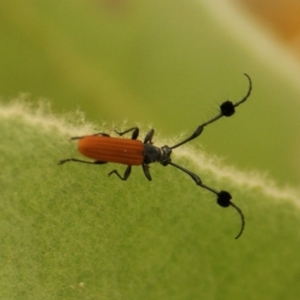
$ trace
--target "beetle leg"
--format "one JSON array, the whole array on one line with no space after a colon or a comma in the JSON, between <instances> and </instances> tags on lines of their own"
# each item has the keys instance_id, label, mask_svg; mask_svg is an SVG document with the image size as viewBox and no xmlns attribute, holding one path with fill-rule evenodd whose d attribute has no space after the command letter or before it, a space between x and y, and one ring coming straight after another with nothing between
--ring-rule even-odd
<instances>
[{"instance_id":1,"label":"beetle leg","mask_svg":"<svg viewBox=\"0 0 300 300\"><path fill-rule=\"evenodd\" d=\"M151 144L153 144L152 140L154 133L154 129L151 129L147 134L144 139L144 144L145 144L149 142Z\"/></svg>"},{"instance_id":2,"label":"beetle leg","mask_svg":"<svg viewBox=\"0 0 300 300\"><path fill-rule=\"evenodd\" d=\"M89 164L104 164L108 162L100 161L87 161L73 158L69 158L67 159L61 160L57 163L59 164L63 164L67 162L74 161L72 162L77 162Z\"/></svg>"},{"instance_id":3,"label":"beetle leg","mask_svg":"<svg viewBox=\"0 0 300 300\"><path fill-rule=\"evenodd\" d=\"M93 136L99 136L97 135L102 136L109 137L111 136L105 133L100 132L92 135ZM71 137L70 140L76 140L81 139L86 137L88 136L79 136L77 137Z\"/></svg>"},{"instance_id":4,"label":"beetle leg","mask_svg":"<svg viewBox=\"0 0 300 300\"><path fill-rule=\"evenodd\" d=\"M149 165L144 163L143 162L142 166L144 173L147 179L150 181L152 180L149 170Z\"/></svg>"},{"instance_id":5,"label":"beetle leg","mask_svg":"<svg viewBox=\"0 0 300 300\"><path fill-rule=\"evenodd\" d=\"M109 176L113 174L115 174L122 180L126 181L130 175L131 171L131 165L128 165L125 171L123 176L122 177L116 169L110 172L108 175Z\"/></svg>"},{"instance_id":6,"label":"beetle leg","mask_svg":"<svg viewBox=\"0 0 300 300\"><path fill-rule=\"evenodd\" d=\"M100 136L110 137L110 135L106 133L98 132L100 133L96 133L92 135L95 136L101 135Z\"/></svg>"},{"instance_id":7,"label":"beetle leg","mask_svg":"<svg viewBox=\"0 0 300 300\"><path fill-rule=\"evenodd\" d=\"M139 129L138 127L134 127L132 128L131 128L123 132L119 132L116 130L114 130L116 134L117 133L120 137L121 136L131 131L133 131L132 135L132 139L135 140L136 140L139 134Z\"/></svg>"}]
</instances>

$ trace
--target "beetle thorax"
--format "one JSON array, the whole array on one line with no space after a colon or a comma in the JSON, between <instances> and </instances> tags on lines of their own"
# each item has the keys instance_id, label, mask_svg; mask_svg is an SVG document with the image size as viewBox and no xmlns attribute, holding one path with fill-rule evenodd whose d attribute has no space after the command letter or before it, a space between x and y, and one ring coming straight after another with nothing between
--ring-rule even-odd
<instances>
[{"instance_id":1,"label":"beetle thorax","mask_svg":"<svg viewBox=\"0 0 300 300\"><path fill-rule=\"evenodd\" d=\"M144 144L144 163L147 164L153 163L159 161L161 156L161 153L160 148L156 147L149 143L145 143L147 144Z\"/></svg>"},{"instance_id":2,"label":"beetle thorax","mask_svg":"<svg viewBox=\"0 0 300 300\"><path fill-rule=\"evenodd\" d=\"M170 155L172 151L168 146L164 146L161 148L160 148L148 143L147 143L145 144L144 145L144 163L147 164L153 163L155 162L159 162L164 165L167 165L171 160Z\"/></svg>"}]
</instances>

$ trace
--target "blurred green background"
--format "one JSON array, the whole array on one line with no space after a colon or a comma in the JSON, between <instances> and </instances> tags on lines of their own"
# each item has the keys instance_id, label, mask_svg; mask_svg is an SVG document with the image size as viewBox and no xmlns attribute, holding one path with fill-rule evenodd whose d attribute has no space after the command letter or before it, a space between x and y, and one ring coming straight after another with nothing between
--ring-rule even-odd
<instances>
[{"instance_id":1,"label":"blurred green background","mask_svg":"<svg viewBox=\"0 0 300 300\"><path fill-rule=\"evenodd\" d=\"M221 12L209 10L201 1L116 0L88 1L13 0L0 2L0 94L2 101L8 102L24 93L29 93L28 101L36 102L40 99L48 99L55 113L66 113L79 109L85 113L87 120L101 124L106 121L108 131L127 120L128 128L138 123L144 128L152 126L159 135L173 138L182 133L190 134L200 123L217 114L219 104L228 99L236 101L243 97L248 88L248 83L243 73L249 73L253 82L253 92L249 100L238 109L238 113L228 120L223 119L206 129L199 139L192 143L197 147L203 147L205 151L224 158L225 165L233 164L243 171L254 170L267 173L282 186L298 187L300 175L299 142L300 127L299 122L300 92L297 73L294 68L290 76L286 76L289 72L285 56L274 59L274 66L249 45L250 33L246 31L243 37L236 35L234 28L241 26L237 21L232 28L226 26L216 17ZM298 219L298 211L288 206L285 215L281 215L282 206L276 204L269 209L264 201L261 212L251 211L249 219L274 228L275 233L286 227L278 236L267 233L255 236L255 227L250 228L253 248L247 248L250 244L240 244L241 256L255 260L254 268L266 261L264 255L268 255L268 265L274 265L273 272L282 272L282 266L287 260L276 260L285 249L284 258L297 257L295 248L285 247L296 234L287 224L288 219ZM212 276L221 269L213 265L213 255L207 254L209 262L202 270L215 269ZM182 266L178 258L179 264L172 264L173 273L182 272ZM250 264L244 266L241 259L239 274L247 273ZM186 252L194 254L198 251L191 242ZM222 283L224 288L230 279L221 274ZM267 213L273 214L275 218L264 223ZM233 270L226 270L226 275L237 277ZM277 287L282 292L276 282L269 283L268 287ZM109 274L108 287L116 274ZM241 280L239 289L249 285ZM234 262L234 254L224 256ZM188 270L184 270L183 274L189 282ZM292 275L297 274L297 266L295 262ZM154 173L160 173L161 167L153 168ZM178 230L174 219L174 228L170 226L169 230ZM214 248L214 244L208 244L208 252ZM273 251L275 246L281 249L279 254ZM260 49L261 53L272 51L268 49ZM247 202L249 212L253 203ZM262 272L261 277L268 276L268 272ZM292 277L291 282L297 282L298 278ZM191 261L198 258L192 254ZM288 283L289 275L287 270L286 280ZM212 278L211 287L216 286ZM279 221L274 227L274 219ZM182 291L187 286L184 281ZM299 64L295 58L295 67ZM295 239L294 247L299 242ZM285 232L293 232L285 236Z\"/></svg>"}]
</instances>

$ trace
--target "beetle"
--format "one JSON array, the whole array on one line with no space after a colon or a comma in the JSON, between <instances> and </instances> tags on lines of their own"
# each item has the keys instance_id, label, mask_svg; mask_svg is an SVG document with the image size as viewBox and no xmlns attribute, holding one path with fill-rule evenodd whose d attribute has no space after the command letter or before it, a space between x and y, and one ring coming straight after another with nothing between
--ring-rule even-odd
<instances>
[{"instance_id":1,"label":"beetle","mask_svg":"<svg viewBox=\"0 0 300 300\"><path fill-rule=\"evenodd\" d=\"M110 135L101 132L91 135L86 136L72 137L71 140L78 140L78 151L83 155L95 161L89 161L73 158L64 159L59 161L59 165L70 161L91 164L103 164L110 162L127 165L123 176L115 169L111 171L108 175L114 174L122 180L126 181L131 173L132 166L141 165L146 178L150 181L152 180L149 170L149 164L156 162L160 163L164 166L170 165L182 171L191 177L194 182L199 186L213 193L217 196L217 204L223 207L227 207L231 206L237 210L241 218L241 227L239 232L235 239L239 238L243 232L245 225L245 218L242 210L231 201L232 197L230 193L224 190L218 191L211 187L204 184L198 175L183 167L173 162L171 158L171 154L174 149L185 144L198 137L203 131L205 126L210 125L224 116L229 117L235 113L235 108L246 101L250 96L252 89L252 81L249 75L245 73L249 83L247 94L239 101L234 103L228 100L224 102L220 105L220 111L218 115L198 126L194 132L187 138L171 147L167 145L160 147L154 146L152 140L154 133L154 129L150 130L145 137L143 142L137 139L139 134L139 127L134 127L122 132L114 131L121 137L110 137ZM132 132L131 139L121 138L124 134Z\"/></svg>"}]
</instances>

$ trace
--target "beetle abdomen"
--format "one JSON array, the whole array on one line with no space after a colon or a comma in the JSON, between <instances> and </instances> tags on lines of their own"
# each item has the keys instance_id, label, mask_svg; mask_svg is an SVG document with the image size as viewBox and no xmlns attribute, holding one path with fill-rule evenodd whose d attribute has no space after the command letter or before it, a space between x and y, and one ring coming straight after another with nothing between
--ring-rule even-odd
<instances>
[{"instance_id":1,"label":"beetle abdomen","mask_svg":"<svg viewBox=\"0 0 300 300\"><path fill-rule=\"evenodd\" d=\"M83 155L90 158L98 161L119 163L127 165L141 165L143 161L144 157L143 153L144 149L143 143L139 140L133 140L121 138L117 138L104 136L97 136L88 136L84 137L78 141L78 151Z\"/></svg>"}]
</instances>

